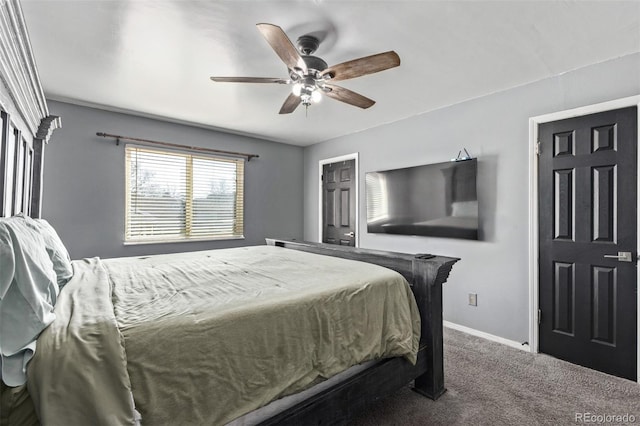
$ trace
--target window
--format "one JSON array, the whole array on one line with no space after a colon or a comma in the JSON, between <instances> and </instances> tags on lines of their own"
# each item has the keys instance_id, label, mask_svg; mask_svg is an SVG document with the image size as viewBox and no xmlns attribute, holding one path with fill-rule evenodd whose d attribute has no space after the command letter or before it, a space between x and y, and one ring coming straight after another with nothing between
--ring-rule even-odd
<instances>
[{"instance_id":1,"label":"window","mask_svg":"<svg viewBox=\"0 0 640 426\"><path fill-rule=\"evenodd\" d=\"M144 147L128 145L126 149L126 209L125 242L154 242L183 241L203 239L222 239L243 238L244 160L195 155L184 153L151 149Z\"/></svg>"}]
</instances>

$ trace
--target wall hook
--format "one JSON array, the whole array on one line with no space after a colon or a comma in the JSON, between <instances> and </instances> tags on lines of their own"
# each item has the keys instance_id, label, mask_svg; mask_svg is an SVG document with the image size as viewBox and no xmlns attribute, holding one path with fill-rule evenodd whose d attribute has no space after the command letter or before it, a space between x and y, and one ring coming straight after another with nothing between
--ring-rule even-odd
<instances>
[{"instance_id":1,"label":"wall hook","mask_svg":"<svg viewBox=\"0 0 640 426\"><path fill-rule=\"evenodd\" d=\"M469 153L466 149L467 148L463 148L465 154L463 156L462 154L462 150L460 150L456 158L455 158L450 161L464 161L472 159L471 155Z\"/></svg>"}]
</instances>

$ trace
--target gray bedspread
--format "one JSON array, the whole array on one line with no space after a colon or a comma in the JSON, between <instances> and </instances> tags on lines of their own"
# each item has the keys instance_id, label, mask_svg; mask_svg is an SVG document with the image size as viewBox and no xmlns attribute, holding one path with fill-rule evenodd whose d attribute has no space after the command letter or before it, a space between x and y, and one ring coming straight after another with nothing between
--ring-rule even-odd
<instances>
[{"instance_id":1,"label":"gray bedspread","mask_svg":"<svg viewBox=\"0 0 640 426\"><path fill-rule=\"evenodd\" d=\"M88 320L109 327L107 344L93 342L104 331L89 328L89 346L67 341L63 330L43 333L43 340L58 340L57 350L64 353L71 346L79 372L59 374L43 383L37 376L50 374L58 357L38 348L36 366L29 371L30 387L41 391L58 379L57 389L66 389L66 394L57 396L48 391L49 400L35 399L45 417L52 415L50 424L83 424L86 417L53 408L76 398L74 387L82 393L86 385L101 388L105 371L117 379L117 385L101 391L108 405L119 412L104 413L92 423L124 424L133 422L132 406L127 405L128 382L119 380L128 375L137 410L141 413L143 425L213 425L226 423L281 396L304 389L353 365L372 359L402 355L415 363L420 333L420 322L417 308L408 284L398 273L375 265L267 246L201 252L89 261L87 268L95 272L103 293L111 291L115 321L108 315L98 321ZM117 355L116 341L120 344L126 360L104 363L104 348ZM69 302L82 311L86 302L72 295ZM88 278L82 285L90 287L96 278ZM93 410L88 402L85 411ZM63 290L61 299L68 297Z\"/></svg>"},{"instance_id":2,"label":"gray bedspread","mask_svg":"<svg viewBox=\"0 0 640 426\"><path fill-rule=\"evenodd\" d=\"M122 336L118 329L111 300L111 290L107 273L98 258L73 261L74 275L60 293L54 309L57 318L38 336L36 353L28 365L27 374L28 389L42 425L134 425L134 413Z\"/></svg>"}]
</instances>

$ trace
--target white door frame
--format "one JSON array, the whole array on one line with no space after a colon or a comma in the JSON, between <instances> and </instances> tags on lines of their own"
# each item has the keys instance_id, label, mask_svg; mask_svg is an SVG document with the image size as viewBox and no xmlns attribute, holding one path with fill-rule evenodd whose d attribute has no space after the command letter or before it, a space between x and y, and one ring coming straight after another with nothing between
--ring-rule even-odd
<instances>
[{"instance_id":1,"label":"white door frame","mask_svg":"<svg viewBox=\"0 0 640 426\"><path fill-rule=\"evenodd\" d=\"M538 294L539 284L538 268L539 264L539 238L538 229L539 225L538 208L538 157L536 151L536 144L538 140L538 128L539 124L622 108L636 106L638 107L638 136L640 140L640 95L638 95L578 108L533 117L529 119L529 243L529 295L530 301L529 324L529 339L531 351L535 353L539 353L539 331L537 317L539 306ZM639 291L637 307L638 315L637 359L638 383L640 383L640 293ZM640 254L640 178L637 182L638 190L638 215L637 222L639 236L636 251ZM640 167L640 149L638 149L638 167ZM640 268L637 279L640 284Z\"/></svg>"},{"instance_id":2,"label":"white door frame","mask_svg":"<svg viewBox=\"0 0 640 426\"><path fill-rule=\"evenodd\" d=\"M355 189L355 247L360 247L359 212L359 168L358 153L345 154L341 156L319 160L318 189L318 213L319 211L318 220L318 236L317 241L322 242L323 223L322 184L323 184L322 175L323 165L342 161L355 160L355 183L354 181Z\"/></svg>"}]
</instances>

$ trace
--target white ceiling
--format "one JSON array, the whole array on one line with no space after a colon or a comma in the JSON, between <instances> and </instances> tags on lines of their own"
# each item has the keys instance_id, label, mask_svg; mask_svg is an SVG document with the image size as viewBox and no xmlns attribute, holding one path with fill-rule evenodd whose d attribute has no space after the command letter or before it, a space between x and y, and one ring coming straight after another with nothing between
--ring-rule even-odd
<instances>
[{"instance_id":1,"label":"white ceiling","mask_svg":"<svg viewBox=\"0 0 640 426\"><path fill-rule=\"evenodd\" d=\"M617 57L640 51L640 1L354 1L326 0L270 1L190 1L186 0L122 1L56 1L22 0L22 6L45 93L49 98L157 117L303 146L345 135ZM326 35L316 54L330 65L393 49L402 58L400 67L338 83L378 102L365 111L327 98L307 111L301 106L292 115L277 114L291 87L275 84L212 83L208 76L287 77L287 69L254 26L263 21L281 26L293 42L302 34L321 33Z\"/></svg>"}]
</instances>

